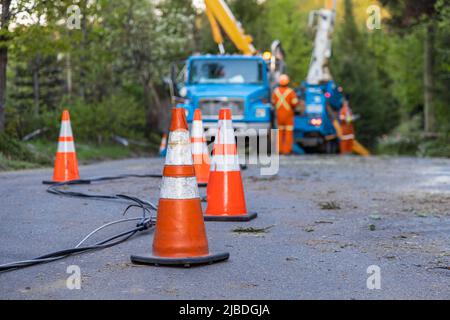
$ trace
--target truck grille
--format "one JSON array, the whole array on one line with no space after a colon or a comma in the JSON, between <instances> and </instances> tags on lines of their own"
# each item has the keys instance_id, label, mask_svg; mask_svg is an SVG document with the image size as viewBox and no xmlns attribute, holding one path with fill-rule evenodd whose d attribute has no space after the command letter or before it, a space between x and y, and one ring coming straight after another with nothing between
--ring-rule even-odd
<instances>
[{"instance_id":1,"label":"truck grille","mask_svg":"<svg viewBox=\"0 0 450 320\"><path fill-rule=\"evenodd\" d=\"M242 119L244 116L244 100L237 98L206 98L204 99L200 99L199 103L199 107L202 112L203 118L208 119L218 119L219 111L222 108L231 108L232 112L233 119Z\"/></svg>"}]
</instances>

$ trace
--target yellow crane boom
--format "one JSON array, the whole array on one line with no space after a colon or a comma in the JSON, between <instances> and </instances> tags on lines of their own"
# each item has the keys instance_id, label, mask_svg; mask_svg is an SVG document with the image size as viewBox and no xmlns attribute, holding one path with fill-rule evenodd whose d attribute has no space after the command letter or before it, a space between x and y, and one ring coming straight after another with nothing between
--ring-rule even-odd
<instances>
[{"instance_id":1,"label":"yellow crane boom","mask_svg":"<svg viewBox=\"0 0 450 320\"><path fill-rule=\"evenodd\" d=\"M227 35L237 48L239 50L245 55L255 55L257 52L252 43L253 40L251 36L246 34L239 21L235 17L224 0L205 0L206 13L212 29L214 40L218 44L220 52L224 54L223 42L223 38L221 34L220 27L224 30Z\"/></svg>"},{"instance_id":2,"label":"yellow crane boom","mask_svg":"<svg viewBox=\"0 0 450 320\"><path fill-rule=\"evenodd\" d=\"M223 43L224 41L221 33L220 28L214 16L208 8L206 8L206 14L210 24L214 41L216 42L219 48L220 53L224 55L225 51Z\"/></svg>"}]
</instances>

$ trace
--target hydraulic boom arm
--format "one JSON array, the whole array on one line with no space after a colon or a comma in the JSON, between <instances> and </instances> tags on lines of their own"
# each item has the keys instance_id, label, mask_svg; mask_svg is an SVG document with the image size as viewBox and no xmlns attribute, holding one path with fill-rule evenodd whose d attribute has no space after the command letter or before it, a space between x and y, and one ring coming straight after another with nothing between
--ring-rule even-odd
<instances>
[{"instance_id":1,"label":"hydraulic boom arm","mask_svg":"<svg viewBox=\"0 0 450 320\"><path fill-rule=\"evenodd\" d=\"M309 22L310 28L314 23L316 17L316 26L317 30L316 31L313 51L307 77L307 82L310 84L318 84L330 81L332 77L328 67L328 62L331 55L331 36L333 32L335 16L336 0L328 0L326 8L311 12Z\"/></svg>"},{"instance_id":2,"label":"hydraulic boom arm","mask_svg":"<svg viewBox=\"0 0 450 320\"><path fill-rule=\"evenodd\" d=\"M226 3L222 0L205 0L206 9L206 13L212 28L213 36L215 41L218 45L221 53L224 53L223 40L219 26L223 29L235 46L245 55L255 55L257 52L252 43L252 36L246 35L241 25L236 19Z\"/></svg>"}]
</instances>

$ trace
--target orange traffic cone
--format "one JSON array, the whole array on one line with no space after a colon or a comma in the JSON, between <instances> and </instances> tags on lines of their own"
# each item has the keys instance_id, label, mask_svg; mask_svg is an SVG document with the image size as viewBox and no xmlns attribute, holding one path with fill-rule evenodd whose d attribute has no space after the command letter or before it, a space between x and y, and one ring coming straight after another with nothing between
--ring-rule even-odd
<instances>
[{"instance_id":1,"label":"orange traffic cone","mask_svg":"<svg viewBox=\"0 0 450 320\"><path fill-rule=\"evenodd\" d=\"M230 253L210 254L209 251L199 194L193 163L188 128L184 108L174 108L172 112L172 118L169 136L169 141L160 193L160 198L158 207L156 227L153 244L153 255L131 256L131 262L139 264L166 265L182 265L186 266L216 262L228 259Z\"/></svg>"},{"instance_id":2,"label":"orange traffic cone","mask_svg":"<svg viewBox=\"0 0 450 320\"><path fill-rule=\"evenodd\" d=\"M73 135L71 127L69 111L65 109L62 114L62 119L59 138L58 141L58 147L55 160L54 167L53 181L51 183L65 182L80 179L79 174L78 165L74 142Z\"/></svg>"},{"instance_id":3,"label":"orange traffic cone","mask_svg":"<svg viewBox=\"0 0 450 320\"><path fill-rule=\"evenodd\" d=\"M163 157L166 155L167 141L167 135L165 132L162 136L162 137L159 150L159 154L162 158Z\"/></svg>"},{"instance_id":4,"label":"orange traffic cone","mask_svg":"<svg viewBox=\"0 0 450 320\"><path fill-rule=\"evenodd\" d=\"M192 123L191 139L192 145L192 151L195 171L197 179L199 186L206 186L208 182L210 170L210 159L207 145L206 140L203 129L202 118L202 114L200 109L196 109L194 115L194 119Z\"/></svg>"},{"instance_id":5,"label":"orange traffic cone","mask_svg":"<svg viewBox=\"0 0 450 320\"><path fill-rule=\"evenodd\" d=\"M218 127L213 150L213 156L210 171L210 175L207 190L207 206L205 214L205 220L210 221L248 221L256 218L257 214L247 212L246 204L235 139L234 131L232 126L231 109L225 108L220 110Z\"/></svg>"}]
</instances>

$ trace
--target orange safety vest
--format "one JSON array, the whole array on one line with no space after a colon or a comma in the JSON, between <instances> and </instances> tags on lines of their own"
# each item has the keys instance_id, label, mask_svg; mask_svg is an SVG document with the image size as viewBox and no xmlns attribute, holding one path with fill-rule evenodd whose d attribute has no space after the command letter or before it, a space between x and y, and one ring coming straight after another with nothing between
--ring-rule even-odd
<instances>
[{"instance_id":1,"label":"orange safety vest","mask_svg":"<svg viewBox=\"0 0 450 320\"><path fill-rule=\"evenodd\" d=\"M344 103L339 115L340 123L341 121L342 135L341 140L353 140L355 136L354 135L354 130L352 122L353 120L353 115L351 110L347 103Z\"/></svg>"},{"instance_id":2,"label":"orange safety vest","mask_svg":"<svg viewBox=\"0 0 450 320\"><path fill-rule=\"evenodd\" d=\"M287 111L292 111L294 107L298 105L298 99L295 93L291 88L287 87L278 87L274 89L272 97L272 101L277 111L281 108L283 108Z\"/></svg>"}]
</instances>

